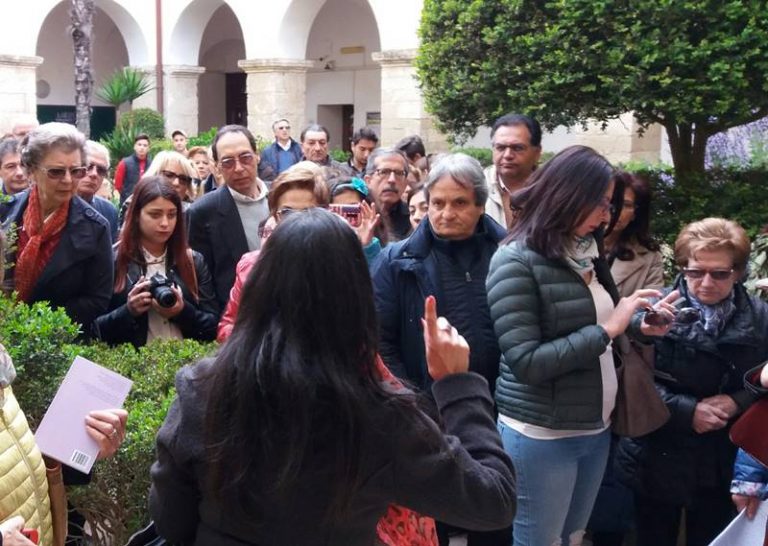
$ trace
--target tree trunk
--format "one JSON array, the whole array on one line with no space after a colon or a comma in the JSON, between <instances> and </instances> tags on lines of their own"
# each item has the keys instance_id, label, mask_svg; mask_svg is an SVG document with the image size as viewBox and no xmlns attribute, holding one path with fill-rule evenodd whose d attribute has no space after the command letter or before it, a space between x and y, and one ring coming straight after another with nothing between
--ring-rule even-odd
<instances>
[{"instance_id":1,"label":"tree trunk","mask_svg":"<svg viewBox=\"0 0 768 546\"><path fill-rule=\"evenodd\" d=\"M70 15L71 25L70 29L74 47L74 76L76 119L76 126L86 137L90 139L90 130L91 102L94 86L91 57L92 51L93 17L95 9L94 0L71 0Z\"/></svg>"},{"instance_id":2,"label":"tree trunk","mask_svg":"<svg viewBox=\"0 0 768 546\"><path fill-rule=\"evenodd\" d=\"M668 134L670 150L675 170L676 180L681 184L694 184L705 171L705 159L706 143L712 131L706 126L695 126L691 124L679 124L669 123L664 125Z\"/></svg>"}]
</instances>

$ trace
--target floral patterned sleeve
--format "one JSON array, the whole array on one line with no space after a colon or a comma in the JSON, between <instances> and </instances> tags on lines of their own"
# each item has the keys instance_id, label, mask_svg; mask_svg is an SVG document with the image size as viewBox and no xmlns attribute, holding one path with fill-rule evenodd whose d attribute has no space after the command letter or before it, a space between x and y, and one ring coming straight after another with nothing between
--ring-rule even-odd
<instances>
[{"instance_id":1,"label":"floral patterned sleeve","mask_svg":"<svg viewBox=\"0 0 768 546\"><path fill-rule=\"evenodd\" d=\"M768 469L744 451L739 448L734 468L734 475L731 484L730 493L738 495L752 497L756 497L764 500L768 498Z\"/></svg>"}]
</instances>

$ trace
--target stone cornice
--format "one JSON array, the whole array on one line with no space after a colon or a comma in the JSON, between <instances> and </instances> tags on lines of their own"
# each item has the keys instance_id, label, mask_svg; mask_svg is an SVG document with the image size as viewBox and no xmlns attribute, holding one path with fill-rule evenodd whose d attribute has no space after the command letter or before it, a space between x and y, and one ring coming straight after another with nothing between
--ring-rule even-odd
<instances>
[{"instance_id":1,"label":"stone cornice","mask_svg":"<svg viewBox=\"0 0 768 546\"><path fill-rule=\"evenodd\" d=\"M198 77L206 71L206 68L202 66L188 65L164 65L164 73L174 76L183 76Z\"/></svg>"},{"instance_id":2,"label":"stone cornice","mask_svg":"<svg viewBox=\"0 0 768 546\"><path fill-rule=\"evenodd\" d=\"M245 73L274 72L305 72L310 68L314 67L314 61L302 59L274 58L263 58L259 59L247 59L238 61L238 65Z\"/></svg>"},{"instance_id":3,"label":"stone cornice","mask_svg":"<svg viewBox=\"0 0 768 546\"><path fill-rule=\"evenodd\" d=\"M411 66L417 54L417 49L399 49L395 50L385 50L372 53L372 60L384 66Z\"/></svg>"},{"instance_id":4,"label":"stone cornice","mask_svg":"<svg viewBox=\"0 0 768 546\"><path fill-rule=\"evenodd\" d=\"M29 68L35 68L42 64L44 60L43 57L35 56L23 56L0 54L0 65L8 65Z\"/></svg>"}]
</instances>

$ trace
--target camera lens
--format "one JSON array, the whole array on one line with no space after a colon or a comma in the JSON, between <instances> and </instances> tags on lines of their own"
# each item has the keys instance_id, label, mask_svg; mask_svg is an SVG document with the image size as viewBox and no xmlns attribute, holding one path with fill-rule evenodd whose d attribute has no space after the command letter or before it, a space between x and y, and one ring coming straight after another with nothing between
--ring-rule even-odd
<instances>
[{"instance_id":1,"label":"camera lens","mask_svg":"<svg viewBox=\"0 0 768 546\"><path fill-rule=\"evenodd\" d=\"M176 302L176 296L174 292L169 287L165 286L158 286L152 294L153 298L157 301L160 306L165 308L169 308L174 306Z\"/></svg>"}]
</instances>

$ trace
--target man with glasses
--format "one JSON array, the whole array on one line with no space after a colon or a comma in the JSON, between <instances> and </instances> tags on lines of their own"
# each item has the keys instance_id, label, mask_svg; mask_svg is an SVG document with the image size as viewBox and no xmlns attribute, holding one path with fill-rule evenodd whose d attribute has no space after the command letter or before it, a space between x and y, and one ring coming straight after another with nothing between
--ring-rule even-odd
<instances>
[{"instance_id":1,"label":"man with glasses","mask_svg":"<svg viewBox=\"0 0 768 546\"><path fill-rule=\"evenodd\" d=\"M88 139L86 143L87 167L87 174L79 180L77 187L77 195L87 203L109 222L112 243L117 242L118 232L118 219L116 207L108 200L96 195L101 187L105 177L107 176L110 162L108 148L97 142Z\"/></svg>"},{"instance_id":2,"label":"man with glasses","mask_svg":"<svg viewBox=\"0 0 768 546\"><path fill-rule=\"evenodd\" d=\"M255 139L247 128L239 125L228 125L219 129L212 144L213 159L225 182L224 186L213 192L205 194L194 203L189 210L189 242L191 247L203 255L214 280L217 300L221 309L225 308L235 277L235 268L242 255L247 252L259 249L261 241L258 232L259 224L268 218L267 186L257 175L259 156Z\"/></svg>"},{"instance_id":3,"label":"man with glasses","mask_svg":"<svg viewBox=\"0 0 768 546\"><path fill-rule=\"evenodd\" d=\"M504 227L509 228L513 222L513 212L510 207L510 195L522 187L535 168L541 156L541 128L538 122L529 116L518 114L508 114L496 119L491 132L493 165L484 170L489 190L488 200L486 204L486 213Z\"/></svg>"},{"instance_id":4,"label":"man with glasses","mask_svg":"<svg viewBox=\"0 0 768 546\"><path fill-rule=\"evenodd\" d=\"M261 156L261 161L259 165L259 177L263 180L268 181L272 181L281 173L302 159L303 152L300 144L293 139L290 134L291 126L287 119L281 118L273 123L272 127L275 137L275 141L263 150Z\"/></svg>"},{"instance_id":5,"label":"man with glasses","mask_svg":"<svg viewBox=\"0 0 768 546\"><path fill-rule=\"evenodd\" d=\"M409 236L412 229L408 207L402 198L408 184L407 179L409 168L408 160L402 152L391 148L380 148L373 151L368 158L366 169L365 181L375 202L378 211L381 215L381 222L383 233L377 234L382 244L401 240Z\"/></svg>"},{"instance_id":6,"label":"man with glasses","mask_svg":"<svg viewBox=\"0 0 768 546\"><path fill-rule=\"evenodd\" d=\"M0 141L0 194L5 195L13 195L21 192L29 187L29 183L27 175L21 163L20 153L18 148L20 141L13 137L8 137Z\"/></svg>"}]
</instances>

